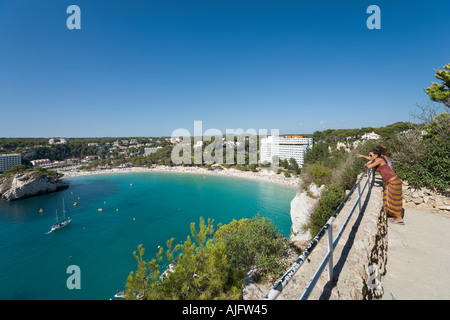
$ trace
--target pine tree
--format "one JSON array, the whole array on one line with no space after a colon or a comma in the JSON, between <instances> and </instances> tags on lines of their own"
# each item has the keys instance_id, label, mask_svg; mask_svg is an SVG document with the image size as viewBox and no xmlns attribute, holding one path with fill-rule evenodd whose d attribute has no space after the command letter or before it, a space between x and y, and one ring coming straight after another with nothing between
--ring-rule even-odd
<instances>
[{"instance_id":1,"label":"pine tree","mask_svg":"<svg viewBox=\"0 0 450 320\"><path fill-rule=\"evenodd\" d=\"M448 109L450 106L450 64L446 64L448 65L443 66L443 70L435 70L436 74L435 75L436 78L442 81L441 85L440 83L433 82L430 87L426 88L426 92L429 96L431 100L443 103Z\"/></svg>"},{"instance_id":2,"label":"pine tree","mask_svg":"<svg viewBox=\"0 0 450 320\"><path fill-rule=\"evenodd\" d=\"M215 231L212 220L208 219L208 224L205 224L204 219L200 217L199 230L195 229L195 223L191 223L191 233L194 243L188 235L186 242L177 245L172 249L174 238L166 242L167 249L166 256L168 263L174 267L170 272L165 272L166 276L162 279L160 271L163 252L163 247L159 248L156 258L147 263L143 260L144 250L140 244L138 247L139 256L135 251L133 255L139 264L136 272L131 272L127 280L126 289L126 299L152 300L163 299L189 300L208 299L242 299L243 271L232 268L227 259L226 248L223 241L215 241L213 237ZM178 255L174 258L176 251L180 251Z\"/></svg>"}]
</instances>

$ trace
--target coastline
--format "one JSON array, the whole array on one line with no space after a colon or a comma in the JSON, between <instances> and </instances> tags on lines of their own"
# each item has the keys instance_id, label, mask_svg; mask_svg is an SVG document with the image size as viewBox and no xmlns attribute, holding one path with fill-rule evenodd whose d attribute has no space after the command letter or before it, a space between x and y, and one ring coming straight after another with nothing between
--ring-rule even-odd
<instances>
[{"instance_id":1,"label":"coastline","mask_svg":"<svg viewBox=\"0 0 450 320\"><path fill-rule=\"evenodd\" d=\"M174 173L193 174L210 175L225 176L244 179L248 179L257 181L266 182L292 188L298 189L300 182L300 178L296 177L291 177L287 178L281 175L268 170L264 170L257 172L242 171L235 169L207 170L209 169L194 167L183 167L179 166L175 167L161 166L150 167L152 168L144 167L114 168L110 169L101 169L90 171L80 171L64 173L63 179L74 177L107 174L128 173L151 172L165 172Z\"/></svg>"}]
</instances>

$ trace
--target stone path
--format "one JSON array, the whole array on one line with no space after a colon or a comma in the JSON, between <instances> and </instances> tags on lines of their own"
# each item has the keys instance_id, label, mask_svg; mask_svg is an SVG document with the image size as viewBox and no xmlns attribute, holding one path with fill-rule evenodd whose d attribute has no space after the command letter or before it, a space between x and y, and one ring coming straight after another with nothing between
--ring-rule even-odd
<instances>
[{"instance_id":1,"label":"stone path","mask_svg":"<svg viewBox=\"0 0 450 320\"><path fill-rule=\"evenodd\" d=\"M405 225L395 225L389 222L388 229L388 245L386 271L386 275L380 279L384 290L383 300L403 300L450 299L450 276L449 272L450 262L450 213L436 213L429 211L405 208Z\"/></svg>"}]
</instances>

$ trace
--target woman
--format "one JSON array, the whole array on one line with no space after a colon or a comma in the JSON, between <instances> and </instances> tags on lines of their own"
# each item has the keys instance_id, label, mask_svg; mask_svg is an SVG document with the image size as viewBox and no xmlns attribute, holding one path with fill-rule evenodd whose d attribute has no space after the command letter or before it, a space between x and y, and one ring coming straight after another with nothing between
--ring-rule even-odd
<instances>
[{"instance_id":1,"label":"woman","mask_svg":"<svg viewBox=\"0 0 450 320\"><path fill-rule=\"evenodd\" d=\"M390 159L387 155L388 153L388 149L378 145L373 149L378 149L381 153L381 157L386 161L389 167L393 170L392 163ZM356 156L365 158L368 160L372 160L370 157L359 154Z\"/></svg>"},{"instance_id":2,"label":"woman","mask_svg":"<svg viewBox=\"0 0 450 320\"><path fill-rule=\"evenodd\" d=\"M398 224L404 225L402 214L403 213L402 200L402 182L388 164L389 159L382 155L385 150L381 147L376 147L370 151L369 156L358 155L358 157L363 157L371 160L365 164L365 167L374 169L379 172L384 182L383 200L384 208L390 222Z\"/></svg>"}]
</instances>

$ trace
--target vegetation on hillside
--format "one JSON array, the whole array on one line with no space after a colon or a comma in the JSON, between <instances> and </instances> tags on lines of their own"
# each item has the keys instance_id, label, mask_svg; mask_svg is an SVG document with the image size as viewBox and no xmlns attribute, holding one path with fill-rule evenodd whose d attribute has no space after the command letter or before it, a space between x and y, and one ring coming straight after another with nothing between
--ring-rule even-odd
<instances>
[{"instance_id":1,"label":"vegetation on hillside","mask_svg":"<svg viewBox=\"0 0 450 320\"><path fill-rule=\"evenodd\" d=\"M6 178L16 174L26 173L33 172L38 178L47 177L51 179L57 179L62 178L63 174L57 172L42 168L24 165L19 165L5 171L0 175L0 179L2 178Z\"/></svg>"},{"instance_id":2,"label":"vegetation on hillside","mask_svg":"<svg viewBox=\"0 0 450 320\"><path fill-rule=\"evenodd\" d=\"M311 182L318 186L325 185L326 188L315 209L311 215L309 224L306 227L310 229L311 238L316 235L335 211L345 197L345 190L350 190L356 182L358 174L364 172L364 164L366 160L357 157L357 153L368 154L370 149L375 145L375 141L367 141L359 143L357 147L353 147L350 143L346 151L344 146L337 148L336 144L322 141L315 144L311 152L307 153L303 170L301 175L305 189Z\"/></svg>"},{"instance_id":3,"label":"vegetation on hillside","mask_svg":"<svg viewBox=\"0 0 450 320\"><path fill-rule=\"evenodd\" d=\"M450 99L450 63L441 70L436 70L436 79L443 80L441 84L433 83L426 91L432 101L440 103L426 107L418 106L422 113L415 117L421 121L417 124L400 122L380 128L363 128L359 130L348 129L326 130L322 132L315 132L313 136L321 140L314 144L312 151L306 154L304 168L302 176L306 183L313 182L318 185L327 185L326 190L313 213L309 224L311 237L315 236L334 212L345 197L345 190L351 189L355 182L357 175L363 171L365 159L355 157L357 153L366 154L378 143L389 148L391 152L389 155L394 162L394 170L399 177L415 187L427 187L442 192L449 192L450 174L450 117L448 111ZM381 135L382 139L378 141L367 141L358 145L356 150L349 145L350 152L346 152L341 148L336 148L336 141L348 140L352 141L351 137L360 135L362 130L367 132L374 131ZM447 110L442 112L442 104Z\"/></svg>"},{"instance_id":4,"label":"vegetation on hillside","mask_svg":"<svg viewBox=\"0 0 450 320\"><path fill-rule=\"evenodd\" d=\"M436 70L436 78L442 81L442 83L434 83L425 90L433 102L426 106L418 106L420 113L414 116L421 122L420 127L425 133L413 130L399 134L385 144L391 149L393 158L398 161L395 165L395 170L399 177L405 180L411 185L417 187L426 187L437 190L439 192L449 192L450 186L450 116L449 112L450 102L450 64L448 64L441 69Z\"/></svg>"},{"instance_id":5,"label":"vegetation on hillside","mask_svg":"<svg viewBox=\"0 0 450 320\"><path fill-rule=\"evenodd\" d=\"M171 299L182 300L189 300L242 299L243 282L245 274L251 270L261 279L272 277L276 278L283 272L285 267L280 258L288 247L288 241L280 235L276 228L269 219L257 216L250 219L235 220L227 225L213 226L213 219L206 223L201 217L198 231L193 222L191 226L191 235L194 241L188 236L185 242L173 246L174 238L166 242L166 251L160 246L155 258L147 263L143 258L145 249L141 245L138 246L138 252L132 252L138 264L136 271L130 273L126 285L126 299L153 300ZM168 265L173 269L168 271Z\"/></svg>"}]
</instances>

